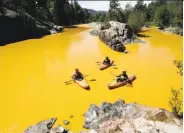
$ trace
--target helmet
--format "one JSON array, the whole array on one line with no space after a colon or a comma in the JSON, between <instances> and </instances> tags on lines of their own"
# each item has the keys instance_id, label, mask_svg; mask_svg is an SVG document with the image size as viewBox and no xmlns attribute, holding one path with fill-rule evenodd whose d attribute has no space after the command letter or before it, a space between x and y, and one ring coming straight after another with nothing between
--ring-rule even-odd
<instances>
[{"instance_id":1,"label":"helmet","mask_svg":"<svg viewBox=\"0 0 184 133\"><path fill-rule=\"evenodd\" d=\"M124 70L121 72L126 73L126 71Z\"/></svg>"}]
</instances>

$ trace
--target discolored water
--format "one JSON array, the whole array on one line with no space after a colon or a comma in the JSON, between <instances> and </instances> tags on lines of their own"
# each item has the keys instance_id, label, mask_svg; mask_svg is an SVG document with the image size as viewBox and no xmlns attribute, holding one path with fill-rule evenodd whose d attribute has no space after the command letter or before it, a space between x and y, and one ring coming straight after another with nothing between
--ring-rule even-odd
<instances>
[{"instance_id":1,"label":"discolored water","mask_svg":"<svg viewBox=\"0 0 184 133\"><path fill-rule=\"evenodd\" d=\"M67 29L62 33L48 36L38 39L28 40L0 47L0 99L1 103L0 116L0 132L7 133L19 133L21 132L31 125L54 116L58 118L57 124L63 124L63 120L69 120L70 124L66 127L74 131L81 131L84 120L84 116L83 115L91 103L99 104L103 101L113 102L118 99L123 99L127 102L135 102L149 106L165 108L169 110L168 100L170 95L170 89L173 87L178 88L182 87L182 77L177 73L177 69L173 64L173 60L182 60L182 37L174 35L163 33L154 28L150 28L142 31L141 33L149 37L142 38L148 43L142 44L133 44L127 45L128 54L119 53L113 51L104 44L96 37L89 35L89 29L85 28L76 28L72 29ZM123 70L127 70L128 75L131 74L135 74L137 78L133 83L133 87L128 87L126 86L112 90L107 89L107 84L111 82L115 79L115 75L119 74ZM70 80L71 74L75 68L79 68L84 75L90 75L86 77L91 88L90 91L84 90L74 83L67 85L63 82ZM115 61L116 67L111 67L104 71L100 71L96 61L102 61L106 56ZM71 114L74 118L69 118Z\"/></svg>"}]
</instances>

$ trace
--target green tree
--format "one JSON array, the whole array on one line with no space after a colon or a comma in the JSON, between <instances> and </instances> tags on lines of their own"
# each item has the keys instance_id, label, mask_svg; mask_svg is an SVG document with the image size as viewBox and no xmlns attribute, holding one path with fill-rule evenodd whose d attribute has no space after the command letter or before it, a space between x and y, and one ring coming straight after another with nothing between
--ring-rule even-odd
<instances>
[{"instance_id":1,"label":"green tree","mask_svg":"<svg viewBox=\"0 0 184 133\"><path fill-rule=\"evenodd\" d=\"M146 11L146 16L147 20L152 22L153 21L156 8L156 2L152 2L147 6Z\"/></svg>"},{"instance_id":2,"label":"green tree","mask_svg":"<svg viewBox=\"0 0 184 133\"><path fill-rule=\"evenodd\" d=\"M54 13L53 11L55 23L59 25L63 25L64 23L63 19L65 14L64 13L64 0L56 0L54 4Z\"/></svg>"},{"instance_id":3,"label":"green tree","mask_svg":"<svg viewBox=\"0 0 184 133\"><path fill-rule=\"evenodd\" d=\"M171 26L178 27L182 27L183 25L183 7L182 3L183 5L182 1L171 1L169 2L168 3L167 7L169 14L169 22Z\"/></svg>"},{"instance_id":4,"label":"green tree","mask_svg":"<svg viewBox=\"0 0 184 133\"><path fill-rule=\"evenodd\" d=\"M123 10L125 18L125 23L129 22L128 21L129 16L132 11L133 13L133 8L129 2L128 4L126 4L124 12Z\"/></svg>"},{"instance_id":5,"label":"green tree","mask_svg":"<svg viewBox=\"0 0 184 133\"><path fill-rule=\"evenodd\" d=\"M108 12L107 18L110 22L110 20L119 21L119 16L120 18L119 13L121 13L120 7L118 6L120 6L119 1L120 0L110 0L110 5L109 6L110 8Z\"/></svg>"},{"instance_id":6,"label":"green tree","mask_svg":"<svg viewBox=\"0 0 184 133\"><path fill-rule=\"evenodd\" d=\"M144 5L144 0L138 0L134 8L135 11L139 11L144 12L146 9L146 5Z\"/></svg>"},{"instance_id":7,"label":"green tree","mask_svg":"<svg viewBox=\"0 0 184 133\"><path fill-rule=\"evenodd\" d=\"M139 31L144 24L145 22L145 14L141 12L132 12L129 17L128 20L128 24L132 29L134 32L135 33L139 32Z\"/></svg>"},{"instance_id":8,"label":"green tree","mask_svg":"<svg viewBox=\"0 0 184 133\"><path fill-rule=\"evenodd\" d=\"M31 15L34 16L36 16L36 0L21 0L21 7L27 12Z\"/></svg>"},{"instance_id":9,"label":"green tree","mask_svg":"<svg viewBox=\"0 0 184 133\"><path fill-rule=\"evenodd\" d=\"M157 26L163 27L164 26L168 26L169 24L169 15L168 11L166 7L166 5L163 5L156 7L155 16L154 17L154 21Z\"/></svg>"}]
</instances>

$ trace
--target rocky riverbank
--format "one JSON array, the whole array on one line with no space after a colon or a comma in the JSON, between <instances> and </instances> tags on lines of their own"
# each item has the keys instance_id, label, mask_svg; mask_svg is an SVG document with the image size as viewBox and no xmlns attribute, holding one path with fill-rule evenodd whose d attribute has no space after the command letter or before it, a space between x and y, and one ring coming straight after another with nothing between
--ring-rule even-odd
<instances>
[{"instance_id":1,"label":"rocky riverbank","mask_svg":"<svg viewBox=\"0 0 184 133\"><path fill-rule=\"evenodd\" d=\"M84 127L87 129L91 129L88 131L82 131L79 133L182 133L183 131L183 121L174 116L173 114L163 109L149 107L142 105L134 103L127 104L122 100L117 100L116 102L112 104L110 103L104 102L99 106L93 105L93 103L85 114L85 118ZM57 127L52 128L57 119L55 118L51 118L51 119L39 122L39 123L30 127L22 133L65 133L69 132L72 133L72 132L65 129L60 125L56 126Z\"/></svg>"},{"instance_id":2,"label":"rocky riverbank","mask_svg":"<svg viewBox=\"0 0 184 133\"><path fill-rule=\"evenodd\" d=\"M47 12L46 10L39 7L37 7L37 17L34 17L26 12L26 11L19 9L15 7L13 8L9 8L9 6L0 6L0 37L1 35L0 41L0 45L4 45L10 43L27 39L35 38L39 38L45 35L54 34L63 31L63 26L60 26L56 25L50 21L47 17Z\"/></svg>"},{"instance_id":3,"label":"rocky riverbank","mask_svg":"<svg viewBox=\"0 0 184 133\"><path fill-rule=\"evenodd\" d=\"M143 42L140 40L136 39L132 30L127 24L113 21L111 21L107 23L95 23L97 24L92 23L91 25L95 27L94 28L90 33L92 35L99 36L100 40L101 40L112 49L115 51L121 52L125 52L126 50L126 49L125 45L130 43Z\"/></svg>"},{"instance_id":4,"label":"rocky riverbank","mask_svg":"<svg viewBox=\"0 0 184 133\"><path fill-rule=\"evenodd\" d=\"M178 35L183 36L183 29L176 27L170 27L166 28L162 27L159 27L158 29L166 33L169 33Z\"/></svg>"}]
</instances>

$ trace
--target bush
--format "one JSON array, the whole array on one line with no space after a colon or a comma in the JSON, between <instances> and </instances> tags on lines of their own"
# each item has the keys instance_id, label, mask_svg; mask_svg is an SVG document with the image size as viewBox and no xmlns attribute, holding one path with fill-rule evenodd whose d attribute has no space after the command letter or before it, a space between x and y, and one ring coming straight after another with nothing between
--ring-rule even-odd
<instances>
[{"instance_id":1,"label":"bush","mask_svg":"<svg viewBox=\"0 0 184 133\"><path fill-rule=\"evenodd\" d=\"M183 73L183 61L179 60L175 60L174 59L173 64L176 65L177 69L178 67L179 72L178 72L182 77Z\"/></svg>"},{"instance_id":2,"label":"bush","mask_svg":"<svg viewBox=\"0 0 184 133\"><path fill-rule=\"evenodd\" d=\"M182 110L183 108L182 93L183 89L181 88L180 90L172 88L171 91L171 97L169 99L169 104L171 108L173 113L180 118L182 118L183 114Z\"/></svg>"},{"instance_id":3,"label":"bush","mask_svg":"<svg viewBox=\"0 0 184 133\"><path fill-rule=\"evenodd\" d=\"M132 12L129 17L128 20L128 24L132 29L134 33L135 33L139 32L141 28L144 24L145 18L145 14L141 12Z\"/></svg>"},{"instance_id":4,"label":"bush","mask_svg":"<svg viewBox=\"0 0 184 133\"><path fill-rule=\"evenodd\" d=\"M162 6L157 7L155 12L154 21L157 26L162 27L170 25L169 24L169 16L167 8L165 5L160 5Z\"/></svg>"}]
</instances>

